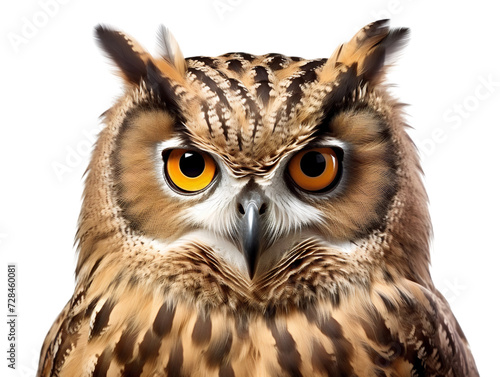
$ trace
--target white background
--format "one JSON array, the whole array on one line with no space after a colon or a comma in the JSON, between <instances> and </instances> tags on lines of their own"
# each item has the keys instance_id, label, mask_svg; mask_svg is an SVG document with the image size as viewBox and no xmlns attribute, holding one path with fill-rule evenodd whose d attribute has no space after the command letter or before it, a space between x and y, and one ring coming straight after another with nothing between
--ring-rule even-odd
<instances>
[{"instance_id":1,"label":"white background","mask_svg":"<svg viewBox=\"0 0 500 377\"><path fill-rule=\"evenodd\" d=\"M109 107L121 93L120 81L112 74L113 69L96 46L92 29L98 22L115 26L132 35L151 51L155 51L157 27L163 23L173 31L185 55L216 55L237 50L257 54L275 52L312 58L329 56L338 44L349 39L359 28L376 19L390 17L393 25L411 27L413 37L388 79L398 86L393 90L406 103L412 137L420 145L435 234L432 255L434 281L448 299L469 340L482 376L498 376L498 282L499 244L495 239L500 230L499 148L500 128L498 113L500 94L500 68L498 13L488 1L469 2L417 0L336 1L270 1L254 0L158 1L127 2L121 1L26 0L5 2L0 6L1 54L0 217L0 366L2 376L34 376L42 341L51 324L73 292L75 257L73 242L83 185L82 178L99 125L98 116ZM16 263L18 271L18 358L16 372L7 369L7 265L10 261Z\"/></svg>"}]
</instances>

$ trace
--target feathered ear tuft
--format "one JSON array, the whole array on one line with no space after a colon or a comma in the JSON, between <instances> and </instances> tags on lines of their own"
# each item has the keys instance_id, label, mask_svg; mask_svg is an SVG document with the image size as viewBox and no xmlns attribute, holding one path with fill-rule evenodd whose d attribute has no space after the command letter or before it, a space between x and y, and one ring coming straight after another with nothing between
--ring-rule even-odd
<instances>
[{"instance_id":1,"label":"feathered ear tuft","mask_svg":"<svg viewBox=\"0 0 500 377\"><path fill-rule=\"evenodd\" d=\"M100 46L118 67L122 76L128 83L138 85L147 76L146 62L151 59L150 54L145 51L134 39L122 32L111 29L103 25L98 25L95 29L95 34Z\"/></svg>"},{"instance_id":2,"label":"feathered ear tuft","mask_svg":"<svg viewBox=\"0 0 500 377\"><path fill-rule=\"evenodd\" d=\"M151 61L148 61L147 66L147 72L146 85L151 90L163 101L167 108L179 121L183 122L184 119L178 103L178 97L175 92L176 83L172 81L169 77L166 77L162 71Z\"/></svg>"},{"instance_id":3,"label":"feathered ear tuft","mask_svg":"<svg viewBox=\"0 0 500 377\"><path fill-rule=\"evenodd\" d=\"M363 28L348 42L342 45L334 52L325 65L325 70L331 70L331 74L336 77L338 73L348 68L356 66L356 76L359 83L364 82L375 84L381 81L385 72L385 67L391 64L395 53L405 46L409 38L409 29L405 28L389 29L389 20L380 20L367 25Z\"/></svg>"},{"instance_id":4,"label":"feathered ear tuft","mask_svg":"<svg viewBox=\"0 0 500 377\"><path fill-rule=\"evenodd\" d=\"M173 35L164 25L161 25L158 34L158 38L159 44L161 51L161 56L169 63L175 67L178 72L182 75L186 72L187 66L183 55L180 49L178 44Z\"/></svg>"}]
</instances>

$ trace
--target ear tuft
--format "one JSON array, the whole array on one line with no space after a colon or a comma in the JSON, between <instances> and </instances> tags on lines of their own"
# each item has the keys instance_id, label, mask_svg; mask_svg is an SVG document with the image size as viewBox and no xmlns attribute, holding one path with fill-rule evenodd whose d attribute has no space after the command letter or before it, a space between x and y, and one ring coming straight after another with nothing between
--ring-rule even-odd
<instances>
[{"instance_id":1,"label":"ear tuft","mask_svg":"<svg viewBox=\"0 0 500 377\"><path fill-rule=\"evenodd\" d=\"M186 63L183 55L176 40L171 32L163 25L161 25L158 34L158 39L162 57L169 63L175 67L178 72L182 75L184 75L187 69Z\"/></svg>"},{"instance_id":2,"label":"ear tuft","mask_svg":"<svg viewBox=\"0 0 500 377\"><path fill-rule=\"evenodd\" d=\"M148 61L147 68L146 85L151 90L163 101L167 109L180 121L183 123L184 119L179 107L178 100L175 90L176 83L164 75L162 71L151 61Z\"/></svg>"},{"instance_id":3,"label":"ear tuft","mask_svg":"<svg viewBox=\"0 0 500 377\"><path fill-rule=\"evenodd\" d=\"M409 29L405 28L389 29L389 20L380 20L367 25L363 28L348 42L342 45L334 52L325 65L326 69L345 68L352 67L355 63L357 66L357 75L359 82L367 82L375 84L381 80L385 71L385 67L391 64L395 53L405 46L409 38Z\"/></svg>"},{"instance_id":4,"label":"ear tuft","mask_svg":"<svg viewBox=\"0 0 500 377\"><path fill-rule=\"evenodd\" d=\"M107 27L103 25L98 25L95 29L95 35L100 46L114 63L116 64L124 78L128 83L139 85L142 80L146 77L146 62L151 56L133 39L124 33Z\"/></svg>"}]
</instances>

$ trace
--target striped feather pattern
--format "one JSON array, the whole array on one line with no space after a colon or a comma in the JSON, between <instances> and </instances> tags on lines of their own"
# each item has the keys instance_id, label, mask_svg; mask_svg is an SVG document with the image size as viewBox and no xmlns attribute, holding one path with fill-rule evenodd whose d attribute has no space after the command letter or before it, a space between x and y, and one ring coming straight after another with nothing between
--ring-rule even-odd
<instances>
[{"instance_id":1,"label":"striped feather pattern","mask_svg":"<svg viewBox=\"0 0 500 377\"><path fill-rule=\"evenodd\" d=\"M347 272L354 267L340 256L309 241L302 245L267 276L255 282L249 282L242 276L228 276L229 268L210 251L193 246L197 253L185 251L160 262L164 266L163 271L154 270L157 294L151 294L152 282L144 281L139 285L140 268L133 268L127 277L120 274L120 281L109 281L110 287L103 289L103 281L94 280L84 289L85 295L76 295L52 330L55 341L46 345L46 357L42 361L40 375L47 376L232 376L471 376L476 373L462 334L454 319L450 323L449 310L440 297L415 283L404 279L390 281L382 276L361 276Z\"/></svg>"},{"instance_id":2,"label":"striped feather pattern","mask_svg":"<svg viewBox=\"0 0 500 377\"><path fill-rule=\"evenodd\" d=\"M37 376L125 376L262 377L331 376L354 377L479 376L469 346L444 297L435 289L428 270L431 228L417 154L405 130L400 104L389 96L383 83L386 66L408 37L407 29L389 29L386 19L366 26L350 41L340 46L329 59L305 59L274 54L258 56L239 52L216 57L184 58L173 36L162 27L159 37L161 57L156 59L126 34L100 26L95 30L101 46L117 66L127 85L125 94L105 115L106 125L97 142L88 172L77 238L79 250L75 293L47 334L42 350ZM300 225L283 225L276 214L271 235L280 254L258 270L253 279L220 250L232 240L214 246L188 235L198 226L218 240L225 238L202 222L186 221L185 213L205 201L211 192L180 199L181 194L167 195L156 170L158 144L175 141L217 156L234 181L262 190L276 181L280 167L295 152L330 139L344 147L342 183L333 194L303 195L281 183L266 215L282 204L281 199L301 200L310 207L287 207L281 211ZM308 208L322 215L306 224L297 208ZM216 207L219 222L228 208ZM224 196L238 195L232 187ZM289 240L294 231L298 238Z\"/></svg>"}]
</instances>

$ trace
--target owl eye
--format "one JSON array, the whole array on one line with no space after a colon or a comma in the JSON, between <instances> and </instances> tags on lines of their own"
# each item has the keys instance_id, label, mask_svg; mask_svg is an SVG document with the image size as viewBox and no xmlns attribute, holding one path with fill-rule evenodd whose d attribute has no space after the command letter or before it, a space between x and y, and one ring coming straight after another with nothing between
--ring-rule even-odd
<instances>
[{"instance_id":1,"label":"owl eye","mask_svg":"<svg viewBox=\"0 0 500 377\"><path fill-rule=\"evenodd\" d=\"M324 192L331 188L338 182L339 175L339 168L340 162L336 152L331 148L315 148L302 151L296 154L291 160L288 166L288 172L294 183L303 190L311 192Z\"/></svg>"},{"instance_id":2,"label":"owl eye","mask_svg":"<svg viewBox=\"0 0 500 377\"><path fill-rule=\"evenodd\" d=\"M213 181L216 171L216 166L214 160L208 154L203 152L185 149L175 149L163 151L164 169L167 180L173 187L183 193L194 193L204 189Z\"/></svg>"}]
</instances>

